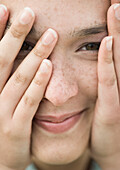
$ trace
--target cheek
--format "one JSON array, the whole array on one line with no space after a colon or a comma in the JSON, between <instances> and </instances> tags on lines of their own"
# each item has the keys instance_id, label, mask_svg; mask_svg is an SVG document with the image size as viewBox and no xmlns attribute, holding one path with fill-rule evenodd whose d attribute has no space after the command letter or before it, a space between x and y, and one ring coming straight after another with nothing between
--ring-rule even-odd
<instances>
[{"instance_id":1,"label":"cheek","mask_svg":"<svg viewBox=\"0 0 120 170\"><path fill-rule=\"evenodd\" d=\"M97 62L95 61L89 61L85 60L87 61L80 61L77 65L76 63L76 67L74 67L75 72L75 76L78 83L80 92L84 93L85 96L91 100L96 100L97 94L97 84L98 80L97 75Z\"/></svg>"}]
</instances>

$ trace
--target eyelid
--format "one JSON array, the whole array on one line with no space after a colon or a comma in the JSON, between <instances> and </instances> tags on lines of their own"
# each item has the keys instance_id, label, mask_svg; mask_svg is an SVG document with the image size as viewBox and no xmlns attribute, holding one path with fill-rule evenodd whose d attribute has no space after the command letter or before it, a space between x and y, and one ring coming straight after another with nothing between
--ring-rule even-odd
<instances>
[{"instance_id":1,"label":"eyelid","mask_svg":"<svg viewBox=\"0 0 120 170\"><path fill-rule=\"evenodd\" d=\"M84 43L77 48L78 49L74 51L77 52L79 52L80 50L80 49L81 49L89 44L95 44L100 45L102 43L100 42L86 42L88 43ZM89 51L89 52L94 50L86 50L87 51ZM81 50L82 51L84 51L86 51L85 50ZM98 51L96 50L95 50L93 51Z\"/></svg>"},{"instance_id":2,"label":"eyelid","mask_svg":"<svg viewBox=\"0 0 120 170\"><path fill-rule=\"evenodd\" d=\"M24 43L26 43L31 46L34 47L36 45L34 43L28 40L25 40Z\"/></svg>"},{"instance_id":3,"label":"eyelid","mask_svg":"<svg viewBox=\"0 0 120 170\"><path fill-rule=\"evenodd\" d=\"M22 45L22 46L18 54L17 58L16 58L17 60L23 60L30 52L34 48L35 45L29 41L31 41L25 40ZM25 43L28 44L28 47L29 47L28 49L24 49L24 45ZM29 46L31 46L29 47ZM30 48L30 47L32 47Z\"/></svg>"},{"instance_id":4,"label":"eyelid","mask_svg":"<svg viewBox=\"0 0 120 170\"><path fill-rule=\"evenodd\" d=\"M29 41L25 40L23 43L20 51L31 51L34 47L35 45ZM26 50L26 48L27 48L27 49Z\"/></svg>"}]
</instances>

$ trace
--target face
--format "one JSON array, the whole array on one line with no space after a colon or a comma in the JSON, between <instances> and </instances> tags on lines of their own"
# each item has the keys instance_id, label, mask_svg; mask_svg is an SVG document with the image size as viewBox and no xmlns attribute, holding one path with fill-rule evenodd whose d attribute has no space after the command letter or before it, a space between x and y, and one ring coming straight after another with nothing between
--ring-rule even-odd
<instances>
[{"instance_id":1,"label":"face","mask_svg":"<svg viewBox=\"0 0 120 170\"><path fill-rule=\"evenodd\" d=\"M99 45L104 36L106 36L106 13L109 6L110 5L108 0L71 0L46 0L42 1L36 0L24 0L21 4L21 0L14 1L4 0L3 4L7 5L11 12L10 20L12 23L15 17L24 7L28 6L32 8L36 14L36 20L34 26L34 30L27 38L27 44L35 44L43 32L48 28L53 28L58 32L59 36L58 42L53 52L49 57L53 64L53 72L50 80L45 92L45 96L40 104L36 116L51 116L59 117L66 114L75 114L83 111L78 120L72 127L64 131L59 132L59 124L57 132L51 132L41 127L35 122L33 120L32 143L32 151L34 159L39 162L50 164L67 164L81 157L85 152L87 150L90 136L90 132L92 123L97 95L97 61ZM14 67L16 69L25 56L21 57L17 57Z\"/></svg>"}]
</instances>

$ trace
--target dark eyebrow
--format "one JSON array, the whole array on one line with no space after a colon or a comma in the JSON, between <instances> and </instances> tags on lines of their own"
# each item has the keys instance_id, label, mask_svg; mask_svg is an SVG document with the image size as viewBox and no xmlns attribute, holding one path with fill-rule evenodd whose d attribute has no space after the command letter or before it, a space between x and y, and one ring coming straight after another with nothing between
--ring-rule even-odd
<instances>
[{"instance_id":1,"label":"dark eyebrow","mask_svg":"<svg viewBox=\"0 0 120 170\"><path fill-rule=\"evenodd\" d=\"M70 32L69 31L67 36L69 36L73 38L79 38L88 36L98 34L103 32L107 32L107 27L106 23L102 24L98 24L94 26L89 27L81 29L77 28ZM41 31L37 31L34 27L34 24L31 30L28 35L29 36L31 34L35 34L39 35L39 38L42 34L42 33ZM6 27L6 30L8 30L12 24L9 20Z\"/></svg>"},{"instance_id":2,"label":"dark eyebrow","mask_svg":"<svg viewBox=\"0 0 120 170\"><path fill-rule=\"evenodd\" d=\"M76 29L69 33L72 37L83 37L92 35L97 34L104 32L107 32L107 25L106 24L100 25L102 24L91 27L82 29Z\"/></svg>"}]
</instances>

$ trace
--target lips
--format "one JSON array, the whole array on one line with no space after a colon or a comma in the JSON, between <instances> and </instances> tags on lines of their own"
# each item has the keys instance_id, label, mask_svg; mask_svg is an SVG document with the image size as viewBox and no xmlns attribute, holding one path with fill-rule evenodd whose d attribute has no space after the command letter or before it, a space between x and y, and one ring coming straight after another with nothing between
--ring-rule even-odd
<instances>
[{"instance_id":1,"label":"lips","mask_svg":"<svg viewBox=\"0 0 120 170\"><path fill-rule=\"evenodd\" d=\"M55 123L59 123L65 121L67 119L72 117L85 111L86 110L88 109L84 109L84 110L78 112L74 112L62 115L57 116L49 115L42 116L41 114L41 116L37 115L36 114L35 118L41 120L42 121L46 121Z\"/></svg>"},{"instance_id":2,"label":"lips","mask_svg":"<svg viewBox=\"0 0 120 170\"><path fill-rule=\"evenodd\" d=\"M78 121L80 118L82 113L86 111L88 109L85 109L79 112L74 112L62 115L56 116L51 115L47 115L43 116L43 115L40 116L36 114L34 119L35 123L37 123L38 126L50 132L55 133L61 133L66 131L73 127Z\"/></svg>"}]
</instances>

